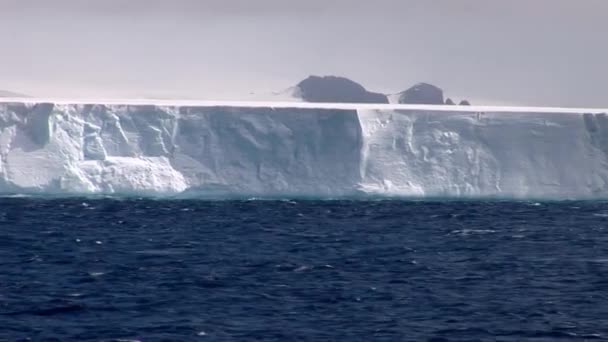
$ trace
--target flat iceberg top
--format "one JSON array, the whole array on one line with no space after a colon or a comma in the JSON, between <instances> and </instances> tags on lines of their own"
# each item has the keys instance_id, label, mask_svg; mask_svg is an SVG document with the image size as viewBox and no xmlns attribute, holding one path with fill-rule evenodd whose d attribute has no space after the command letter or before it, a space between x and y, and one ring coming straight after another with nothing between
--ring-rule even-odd
<instances>
[{"instance_id":1,"label":"flat iceberg top","mask_svg":"<svg viewBox=\"0 0 608 342\"><path fill-rule=\"evenodd\" d=\"M479 106L439 105L397 104L342 103L324 103L292 102L283 101L279 102L259 101L216 101L171 99L173 100L155 99L64 99L42 98L17 98L5 97L0 99L0 103L23 103L27 104L44 103L51 103L59 105L114 105L147 106L145 105L172 107L223 107L246 108L291 108L314 109L369 110L412 110L448 112L503 112L526 113L570 113L574 114L589 113L603 113L608 112L608 108L584 108L550 107L510 106Z\"/></svg>"}]
</instances>

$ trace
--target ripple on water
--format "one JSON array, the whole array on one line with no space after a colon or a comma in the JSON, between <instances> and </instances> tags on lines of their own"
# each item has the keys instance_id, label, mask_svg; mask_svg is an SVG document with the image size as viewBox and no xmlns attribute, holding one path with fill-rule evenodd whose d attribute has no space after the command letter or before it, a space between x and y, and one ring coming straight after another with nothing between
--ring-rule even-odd
<instances>
[{"instance_id":1,"label":"ripple on water","mask_svg":"<svg viewBox=\"0 0 608 342\"><path fill-rule=\"evenodd\" d=\"M269 340L456 341L541 341L602 340L608 336L606 277L608 273L608 245L606 241L606 217L606 202L549 202L538 205L523 202L391 201L223 201L116 199L3 199L0 219L0 341L39 340L79 341L84 340L115 341Z\"/></svg>"}]
</instances>

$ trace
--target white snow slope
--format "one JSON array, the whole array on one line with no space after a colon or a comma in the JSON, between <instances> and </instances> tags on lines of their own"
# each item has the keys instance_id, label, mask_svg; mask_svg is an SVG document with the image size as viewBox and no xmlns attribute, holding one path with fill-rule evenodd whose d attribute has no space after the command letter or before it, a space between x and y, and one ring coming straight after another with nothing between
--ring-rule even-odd
<instances>
[{"instance_id":1,"label":"white snow slope","mask_svg":"<svg viewBox=\"0 0 608 342\"><path fill-rule=\"evenodd\" d=\"M2 99L0 103L0 193L153 195L158 196L174 195L224 197L306 197L327 198L357 196L541 198L562 199L608 198L608 117L605 110L576 109L437 106L286 103L229 103L165 101L57 101L26 99Z\"/></svg>"}]
</instances>

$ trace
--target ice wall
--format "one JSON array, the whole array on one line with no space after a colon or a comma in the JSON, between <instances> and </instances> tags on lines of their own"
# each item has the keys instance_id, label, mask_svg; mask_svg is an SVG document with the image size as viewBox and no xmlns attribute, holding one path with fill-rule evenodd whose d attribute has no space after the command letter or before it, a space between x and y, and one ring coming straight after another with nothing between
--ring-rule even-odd
<instances>
[{"instance_id":1,"label":"ice wall","mask_svg":"<svg viewBox=\"0 0 608 342\"><path fill-rule=\"evenodd\" d=\"M607 197L608 165L607 153L608 123L605 114L553 113L524 112L360 111L359 114L364 134L362 173L362 186L371 192L399 195L465 197L556 198L575 198Z\"/></svg>"},{"instance_id":2,"label":"ice wall","mask_svg":"<svg viewBox=\"0 0 608 342\"><path fill-rule=\"evenodd\" d=\"M608 198L608 117L599 110L583 110L422 106L321 104L132 102L128 103L17 101L0 101L0 193L181 195L223 197L328 197L359 196L554 198Z\"/></svg>"}]
</instances>

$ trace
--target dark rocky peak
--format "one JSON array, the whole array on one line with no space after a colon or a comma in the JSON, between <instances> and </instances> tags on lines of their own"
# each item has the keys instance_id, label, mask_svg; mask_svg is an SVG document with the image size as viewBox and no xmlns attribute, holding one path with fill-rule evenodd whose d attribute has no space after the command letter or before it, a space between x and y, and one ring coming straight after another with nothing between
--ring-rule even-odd
<instances>
[{"instance_id":1,"label":"dark rocky peak","mask_svg":"<svg viewBox=\"0 0 608 342\"><path fill-rule=\"evenodd\" d=\"M405 91L399 94L399 104L429 104L440 105L444 104L444 99L443 90L433 85L426 83L419 83Z\"/></svg>"},{"instance_id":2,"label":"dark rocky peak","mask_svg":"<svg viewBox=\"0 0 608 342\"><path fill-rule=\"evenodd\" d=\"M469 101L467 100L462 100L459 104L459 105L464 106L469 106L471 105Z\"/></svg>"},{"instance_id":3,"label":"dark rocky peak","mask_svg":"<svg viewBox=\"0 0 608 342\"><path fill-rule=\"evenodd\" d=\"M344 77L330 76L310 76L299 83L296 87L295 95L302 98L305 102L341 103L389 103L387 96L383 94L371 92L365 89L362 85Z\"/></svg>"},{"instance_id":4,"label":"dark rocky peak","mask_svg":"<svg viewBox=\"0 0 608 342\"><path fill-rule=\"evenodd\" d=\"M455 105L455 103L451 98L447 98L445 102L446 105Z\"/></svg>"}]
</instances>

